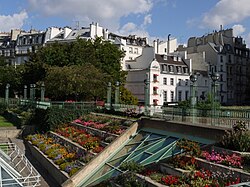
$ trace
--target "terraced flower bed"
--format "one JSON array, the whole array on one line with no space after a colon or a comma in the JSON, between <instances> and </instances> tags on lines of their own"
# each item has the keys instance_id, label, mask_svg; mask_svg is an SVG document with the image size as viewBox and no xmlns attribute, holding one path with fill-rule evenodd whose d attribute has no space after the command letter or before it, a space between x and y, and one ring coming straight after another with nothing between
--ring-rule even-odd
<instances>
[{"instance_id":1,"label":"terraced flower bed","mask_svg":"<svg viewBox=\"0 0 250 187\"><path fill-rule=\"evenodd\" d=\"M79 162L83 159L82 155L78 155L77 153L73 152L72 152L66 147L57 143L57 140L47 136L48 135L36 134L34 135L30 135L25 138L29 141L41 151L50 159L63 171L67 172L69 176L71 176L79 170L83 165Z\"/></svg>"},{"instance_id":2,"label":"terraced flower bed","mask_svg":"<svg viewBox=\"0 0 250 187\"><path fill-rule=\"evenodd\" d=\"M73 121L73 123L81 124L81 125L85 127L90 127L99 130L107 132L112 134L119 135L123 133L127 128L128 126L132 124L132 121L123 119L110 118L110 117L96 115L90 114L88 115L82 116L82 117L78 119Z\"/></svg>"}]
</instances>

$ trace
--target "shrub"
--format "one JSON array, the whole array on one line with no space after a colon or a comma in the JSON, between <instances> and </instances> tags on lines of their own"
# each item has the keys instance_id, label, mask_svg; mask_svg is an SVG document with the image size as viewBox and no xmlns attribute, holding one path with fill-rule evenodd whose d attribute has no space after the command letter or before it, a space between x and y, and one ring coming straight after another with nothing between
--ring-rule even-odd
<instances>
[{"instance_id":1,"label":"shrub","mask_svg":"<svg viewBox=\"0 0 250 187\"><path fill-rule=\"evenodd\" d=\"M143 166L139 164L134 161L129 161L131 162L124 162L120 167L121 170L125 171L129 170L128 171L136 172L134 173L139 173L143 171L144 170L144 166Z\"/></svg>"},{"instance_id":2,"label":"shrub","mask_svg":"<svg viewBox=\"0 0 250 187\"><path fill-rule=\"evenodd\" d=\"M250 133L249 129L248 131L244 122L239 121L233 126L233 130L231 131L226 131L225 135L223 136L221 141L218 144L218 146L225 148L234 150L238 151L249 152L250 150Z\"/></svg>"}]
</instances>

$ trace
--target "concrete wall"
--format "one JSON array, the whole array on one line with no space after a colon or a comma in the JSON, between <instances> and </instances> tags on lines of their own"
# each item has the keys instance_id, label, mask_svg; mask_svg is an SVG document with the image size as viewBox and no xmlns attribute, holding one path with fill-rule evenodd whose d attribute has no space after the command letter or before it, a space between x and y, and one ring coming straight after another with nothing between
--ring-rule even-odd
<instances>
[{"instance_id":1,"label":"concrete wall","mask_svg":"<svg viewBox=\"0 0 250 187\"><path fill-rule=\"evenodd\" d=\"M56 183L60 185L64 182L69 178L66 172L61 171L53 162L48 159L47 158L38 148L34 146L30 143L29 142L25 142L26 147L29 149L32 155L43 167L49 174L49 175L53 177L53 178L56 182Z\"/></svg>"},{"instance_id":2,"label":"concrete wall","mask_svg":"<svg viewBox=\"0 0 250 187\"><path fill-rule=\"evenodd\" d=\"M183 135L195 136L195 137L207 139L213 141L219 141L221 137L225 134L225 130L230 130L226 128L212 126L202 125L195 125L187 123L180 123L169 121L158 120L158 119L155 120L147 118L142 118L140 122L140 127L150 128L154 129L167 131L170 132L179 133Z\"/></svg>"},{"instance_id":3,"label":"concrete wall","mask_svg":"<svg viewBox=\"0 0 250 187\"><path fill-rule=\"evenodd\" d=\"M0 138L15 138L19 136L21 132L21 130L16 128L17 127L1 127L0 130Z\"/></svg>"}]
</instances>

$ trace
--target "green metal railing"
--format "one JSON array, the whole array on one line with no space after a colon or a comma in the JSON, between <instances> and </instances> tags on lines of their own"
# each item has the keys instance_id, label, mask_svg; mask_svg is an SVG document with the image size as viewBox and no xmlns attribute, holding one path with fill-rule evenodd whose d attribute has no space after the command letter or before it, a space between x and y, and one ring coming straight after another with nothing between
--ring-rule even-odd
<instances>
[{"instance_id":1,"label":"green metal railing","mask_svg":"<svg viewBox=\"0 0 250 187\"><path fill-rule=\"evenodd\" d=\"M198 109L194 110L188 108L184 109L176 107L164 107L162 110L162 117L170 120L182 122L186 122L190 123L195 119L193 123L211 125L226 127L232 128L231 127L238 121L244 121L250 130L250 110L241 110L233 109L235 110L229 109L217 109L214 115L212 110L202 110Z\"/></svg>"}]
</instances>

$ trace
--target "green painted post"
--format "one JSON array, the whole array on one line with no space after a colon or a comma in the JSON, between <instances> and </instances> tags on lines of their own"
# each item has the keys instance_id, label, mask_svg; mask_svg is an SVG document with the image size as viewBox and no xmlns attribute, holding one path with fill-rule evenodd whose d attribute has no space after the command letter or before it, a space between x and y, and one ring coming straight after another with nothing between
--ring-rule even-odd
<instances>
[{"instance_id":1,"label":"green painted post","mask_svg":"<svg viewBox=\"0 0 250 187\"><path fill-rule=\"evenodd\" d=\"M27 98L27 85L24 85L24 100L28 99Z\"/></svg>"},{"instance_id":2,"label":"green painted post","mask_svg":"<svg viewBox=\"0 0 250 187\"><path fill-rule=\"evenodd\" d=\"M45 91L45 87L44 82L42 82L41 89L41 101L44 101Z\"/></svg>"},{"instance_id":3,"label":"green painted post","mask_svg":"<svg viewBox=\"0 0 250 187\"><path fill-rule=\"evenodd\" d=\"M212 113L211 117L212 117L211 121L211 125L216 125L215 119L216 117L216 104L215 106L217 99L217 89L216 91L217 83L216 83L219 79L219 74L217 73L212 73L211 77L212 81Z\"/></svg>"},{"instance_id":4,"label":"green painted post","mask_svg":"<svg viewBox=\"0 0 250 187\"><path fill-rule=\"evenodd\" d=\"M110 109L111 109L111 82L108 83L107 92L107 108Z\"/></svg>"},{"instance_id":5,"label":"green painted post","mask_svg":"<svg viewBox=\"0 0 250 187\"><path fill-rule=\"evenodd\" d=\"M5 96L5 102L8 108L9 102L9 90L10 84L8 84L6 85Z\"/></svg>"},{"instance_id":6,"label":"green painted post","mask_svg":"<svg viewBox=\"0 0 250 187\"><path fill-rule=\"evenodd\" d=\"M33 98L33 84L30 84L30 98L31 102L33 100L32 96Z\"/></svg>"},{"instance_id":7,"label":"green painted post","mask_svg":"<svg viewBox=\"0 0 250 187\"><path fill-rule=\"evenodd\" d=\"M115 93L115 104L118 105L119 103L120 94L119 87L119 83L117 80L116 84Z\"/></svg>"},{"instance_id":8,"label":"green painted post","mask_svg":"<svg viewBox=\"0 0 250 187\"><path fill-rule=\"evenodd\" d=\"M144 82L145 83L144 87L145 85L144 90L145 88L144 93L144 104L145 106L144 105L145 111L145 115L148 116L149 114L147 113L149 113L148 109L149 103L149 81L148 74Z\"/></svg>"},{"instance_id":9,"label":"green painted post","mask_svg":"<svg viewBox=\"0 0 250 187\"><path fill-rule=\"evenodd\" d=\"M196 94L195 96L197 84L196 86L197 79L197 75L196 74L192 74L190 77L190 79L192 83L191 85L190 83L191 89L191 99L192 115L192 123L195 123L196 119L195 121L196 114L196 111L195 106L197 102L196 99Z\"/></svg>"},{"instance_id":10,"label":"green painted post","mask_svg":"<svg viewBox=\"0 0 250 187\"><path fill-rule=\"evenodd\" d=\"M34 101L35 101L36 89L36 84L33 84L33 98L32 96L33 100Z\"/></svg>"}]
</instances>

